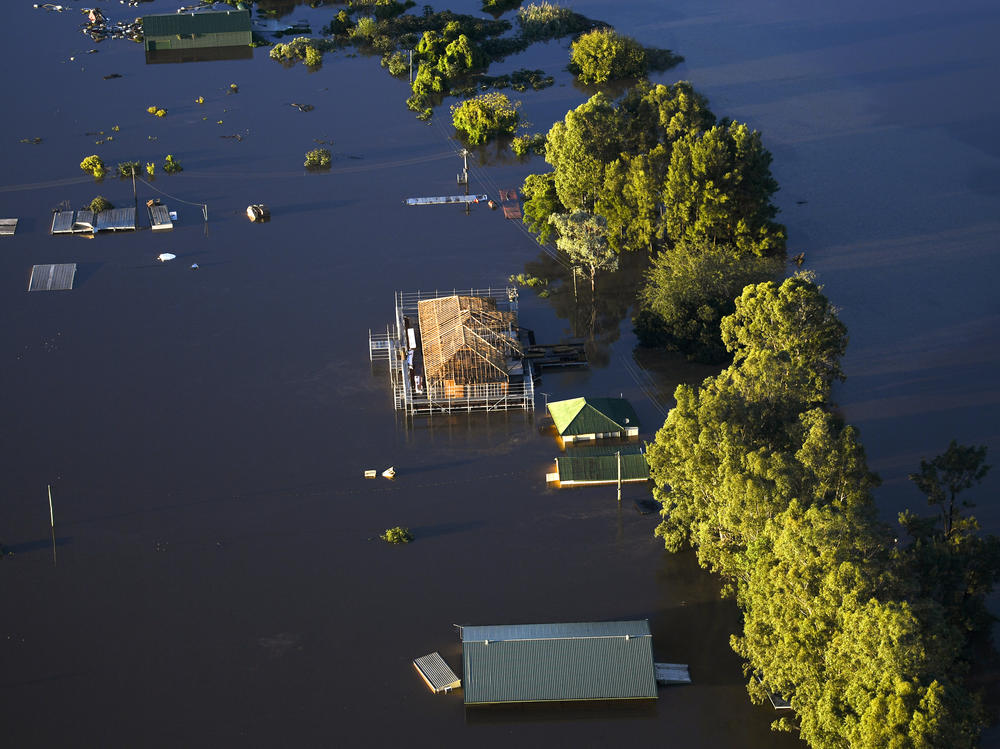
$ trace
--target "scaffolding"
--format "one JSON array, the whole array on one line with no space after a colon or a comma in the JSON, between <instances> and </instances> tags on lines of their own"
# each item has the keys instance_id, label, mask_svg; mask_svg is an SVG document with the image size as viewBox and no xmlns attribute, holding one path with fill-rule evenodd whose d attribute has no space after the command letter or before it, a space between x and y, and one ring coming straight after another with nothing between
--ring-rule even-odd
<instances>
[{"instance_id":1,"label":"scaffolding","mask_svg":"<svg viewBox=\"0 0 1000 749\"><path fill-rule=\"evenodd\" d=\"M519 410L534 412L534 379L530 361L524 358L517 323L518 294L514 287L434 291L395 292L395 320L382 332L369 331L369 361L387 361L394 407L410 416L440 413Z\"/></svg>"}]
</instances>

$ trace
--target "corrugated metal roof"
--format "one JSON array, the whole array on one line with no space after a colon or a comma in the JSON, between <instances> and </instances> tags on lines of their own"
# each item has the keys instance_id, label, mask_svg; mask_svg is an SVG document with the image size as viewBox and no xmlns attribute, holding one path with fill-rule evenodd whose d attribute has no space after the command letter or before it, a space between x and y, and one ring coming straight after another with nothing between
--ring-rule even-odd
<instances>
[{"instance_id":1,"label":"corrugated metal roof","mask_svg":"<svg viewBox=\"0 0 1000 749\"><path fill-rule=\"evenodd\" d=\"M618 460L616 455L583 457L563 456L556 458L557 469L560 483L575 482L612 482L618 480ZM645 454L622 454L621 459L621 477L623 481L634 481L649 479L649 469Z\"/></svg>"},{"instance_id":2,"label":"corrugated metal roof","mask_svg":"<svg viewBox=\"0 0 1000 749\"><path fill-rule=\"evenodd\" d=\"M155 37L191 34L216 34L232 32L251 32L250 12L246 10L232 10L189 13L155 14L142 17L143 33L145 37Z\"/></svg>"},{"instance_id":3,"label":"corrugated metal roof","mask_svg":"<svg viewBox=\"0 0 1000 749\"><path fill-rule=\"evenodd\" d=\"M576 435L621 431L628 427L639 427L639 419L629 402L622 398L586 398L582 397L548 403L548 410L561 436Z\"/></svg>"},{"instance_id":4,"label":"corrugated metal roof","mask_svg":"<svg viewBox=\"0 0 1000 749\"><path fill-rule=\"evenodd\" d=\"M577 700L644 699L657 697L650 635L647 621L463 627L463 653L465 700L467 704Z\"/></svg>"},{"instance_id":5,"label":"corrugated metal roof","mask_svg":"<svg viewBox=\"0 0 1000 749\"><path fill-rule=\"evenodd\" d=\"M29 282L28 291L69 290L73 288L77 264L54 264L34 265Z\"/></svg>"},{"instance_id":6,"label":"corrugated metal roof","mask_svg":"<svg viewBox=\"0 0 1000 749\"><path fill-rule=\"evenodd\" d=\"M435 692L456 688L461 684L457 676L445 662L439 653L435 652L413 660L414 665L430 685Z\"/></svg>"},{"instance_id":7,"label":"corrugated metal roof","mask_svg":"<svg viewBox=\"0 0 1000 749\"><path fill-rule=\"evenodd\" d=\"M573 442L566 445L566 457L573 457L613 456L619 452L623 455L645 453L645 445L637 443L616 442L598 444Z\"/></svg>"}]
</instances>

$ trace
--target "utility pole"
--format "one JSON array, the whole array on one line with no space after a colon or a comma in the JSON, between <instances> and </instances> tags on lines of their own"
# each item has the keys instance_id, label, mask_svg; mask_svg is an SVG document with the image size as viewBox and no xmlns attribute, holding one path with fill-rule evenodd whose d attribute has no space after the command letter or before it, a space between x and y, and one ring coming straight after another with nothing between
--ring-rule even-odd
<instances>
[{"instance_id":1,"label":"utility pole","mask_svg":"<svg viewBox=\"0 0 1000 749\"><path fill-rule=\"evenodd\" d=\"M617 462L617 500L620 506L622 495L621 496L622 489L621 464L621 452L620 450L616 452Z\"/></svg>"},{"instance_id":2,"label":"utility pole","mask_svg":"<svg viewBox=\"0 0 1000 749\"><path fill-rule=\"evenodd\" d=\"M138 211L137 194L135 180L136 177L135 172L136 168L135 164L132 164L131 169L131 173L134 199L135 217L136 222L138 222Z\"/></svg>"},{"instance_id":3,"label":"utility pole","mask_svg":"<svg viewBox=\"0 0 1000 749\"><path fill-rule=\"evenodd\" d=\"M56 543L54 527L54 514L51 485L48 485L48 496L50 512L50 523L52 543L53 559L54 566L57 566L56 547Z\"/></svg>"},{"instance_id":4,"label":"utility pole","mask_svg":"<svg viewBox=\"0 0 1000 749\"><path fill-rule=\"evenodd\" d=\"M409 56L409 82L412 87L413 80L413 49L408 50Z\"/></svg>"}]
</instances>

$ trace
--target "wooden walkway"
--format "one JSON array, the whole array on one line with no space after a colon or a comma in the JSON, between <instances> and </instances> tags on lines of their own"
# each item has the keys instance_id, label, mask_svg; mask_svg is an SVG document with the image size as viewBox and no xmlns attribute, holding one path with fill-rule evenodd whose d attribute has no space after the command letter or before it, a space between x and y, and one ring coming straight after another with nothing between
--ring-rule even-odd
<instances>
[{"instance_id":1,"label":"wooden walkway","mask_svg":"<svg viewBox=\"0 0 1000 749\"><path fill-rule=\"evenodd\" d=\"M33 266L28 288L29 291L70 290L73 286L77 265L73 264L49 264Z\"/></svg>"},{"instance_id":2,"label":"wooden walkway","mask_svg":"<svg viewBox=\"0 0 1000 749\"><path fill-rule=\"evenodd\" d=\"M153 231L166 230L172 229L173 225L167 207L162 205L155 204L147 206L150 220L150 224Z\"/></svg>"}]
</instances>

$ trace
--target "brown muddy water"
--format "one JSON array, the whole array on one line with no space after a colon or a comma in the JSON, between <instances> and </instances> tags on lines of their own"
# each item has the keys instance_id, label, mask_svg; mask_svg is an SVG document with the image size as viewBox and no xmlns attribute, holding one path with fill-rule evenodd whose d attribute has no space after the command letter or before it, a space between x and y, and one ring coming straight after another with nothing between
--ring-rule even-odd
<instances>
[{"instance_id":1,"label":"brown muddy water","mask_svg":"<svg viewBox=\"0 0 1000 749\"><path fill-rule=\"evenodd\" d=\"M408 425L392 410L384 373L368 365L365 336L391 319L393 291L498 284L540 258L538 246L497 211L402 207L405 196L450 194L459 165L445 116L423 125L405 109L406 85L391 79L373 59L329 54L319 71L281 67L258 48L251 60L145 65L141 47L121 40L94 44L80 33L77 9L55 14L20 3L5 9L2 217L20 217L17 236L0 241L1 540L15 553L0 564L0 726L16 746L548 746L668 742L691 746L772 747L798 743L767 728L774 712L749 704L729 641L738 613L688 555L668 555L652 537L655 520L633 511L631 486L620 510L610 489L548 491L543 476L557 450L540 413L440 418ZM999 404L996 293L1000 153L990 130L1000 107L992 93L1000 56L989 43L1000 9L990 2L846 4L816 10L789 2L572 2L573 8L688 59L659 80L690 79L720 113L760 128L771 151L792 252L804 251L852 332L840 404L861 430L873 466L886 480L877 497L886 517L921 500L904 476L954 438L996 447ZM694 685L664 690L652 710L593 708L466 714L459 696L432 696L414 674L410 659L434 650L460 665L454 624L589 620L649 618L657 659L690 663ZM100 192L119 206L131 203L131 185L110 177L97 186L76 167L91 152L111 163L175 156L186 171L152 182L180 217L174 232L80 238L48 236L49 212L65 200L78 207ZM539 389L554 398L623 393L634 402L650 439L675 384L709 373L672 360L640 367L622 304L607 303L597 324L598 362L590 371L546 376ZM522 95L525 117L540 131L586 97L565 74L566 45L551 42L498 65L491 72L539 66L558 76L555 88ZM521 321L547 341L579 333L590 325L527 293L522 296ZM489 149L474 160L471 190L493 193L546 166L512 161ZM26 293L32 263L78 262L77 286L72 292ZM331 141L335 159L329 174L306 174L299 164L316 139ZM985 529L1000 531L995 475L976 493ZM395 549L372 539L386 526L409 525L418 541ZM272 206L272 222L251 226L242 213L252 201ZM53 566L45 485L55 496L58 564ZM287 4L285 17L327 20L331 11ZM364 481L361 472L393 464L397 481ZM106 15L126 19L138 11L114 4ZM177 6L157 1L140 12L171 12ZM472 13L480 3L466 0L448 7ZM169 110L162 120L145 112L152 104ZM159 195L140 183L140 201Z\"/></svg>"}]
</instances>

